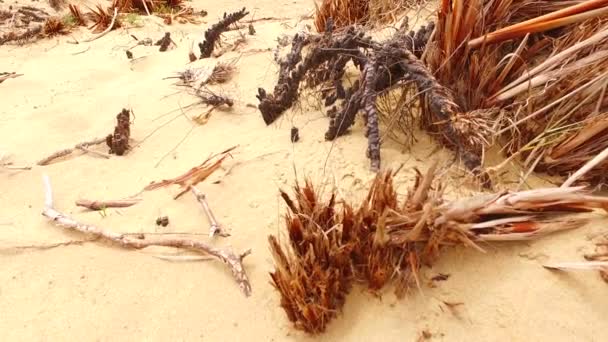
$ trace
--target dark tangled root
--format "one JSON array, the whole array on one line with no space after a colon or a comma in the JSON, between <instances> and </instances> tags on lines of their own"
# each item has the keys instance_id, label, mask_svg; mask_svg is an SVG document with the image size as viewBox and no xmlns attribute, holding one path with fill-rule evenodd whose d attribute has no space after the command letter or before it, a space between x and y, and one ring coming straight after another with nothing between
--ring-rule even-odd
<instances>
[{"instance_id":1,"label":"dark tangled root","mask_svg":"<svg viewBox=\"0 0 608 342\"><path fill-rule=\"evenodd\" d=\"M209 28L204 34L205 40L201 43L199 43L199 46L201 54L200 59L206 58L210 57L222 33L228 30L229 26L237 22L250 13L247 12L245 7L239 11L228 14L224 13L223 19Z\"/></svg>"}]
</instances>

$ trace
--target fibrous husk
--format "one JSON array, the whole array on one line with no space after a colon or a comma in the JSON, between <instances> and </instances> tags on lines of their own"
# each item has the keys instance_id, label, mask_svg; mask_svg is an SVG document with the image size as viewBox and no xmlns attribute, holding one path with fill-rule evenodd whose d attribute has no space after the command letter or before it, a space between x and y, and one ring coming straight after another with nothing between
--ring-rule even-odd
<instances>
[{"instance_id":1,"label":"fibrous husk","mask_svg":"<svg viewBox=\"0 0 608 342\"><path fill-rule=\"evenodd\" d=\"M464 245L482 251L478 241L525 241L563 230L578 228L588 221L581 214L597 208L608 209L608 197L594 196L582 187L548 188L516 192L506 191L494 194L485 194L450 202L443 199L443 188L435 176L437 170L434 164L424 176L418 171L416 180L403 202L399 201L394 187L393 174L390 170L379 173L361 204L355 205L338 199L333 191L324 200L308 179L303 187L295 185L295 200L283 191L281 195L287 206L285 240L281 243L277 236L269 236L275 267L271 274L273 284L281 296L281 306L296 328L315 334L324 331L328 323L343 307L346 295L354 283L361 283L372 291L380 290L395 280L397 294L402 295L413 286L422 287L420 267L431 266L439 257L444 246Z\"/></svg>"},{"instance_id":2,"label":"fibrous husk","mask_svg":"<svg viewBox=\"0 0 608 342\"><path fill-rule=\"evenodd\" d=\"M106 143L110 149L109 152L111 154L115 154L121 156L125 154L128 150L130 148L129 144L130 134L130 117L131 111L123 108L121 112L116 116L117 123L112 134L108 135L106 139Z\"/></svg>"}]
</instances>

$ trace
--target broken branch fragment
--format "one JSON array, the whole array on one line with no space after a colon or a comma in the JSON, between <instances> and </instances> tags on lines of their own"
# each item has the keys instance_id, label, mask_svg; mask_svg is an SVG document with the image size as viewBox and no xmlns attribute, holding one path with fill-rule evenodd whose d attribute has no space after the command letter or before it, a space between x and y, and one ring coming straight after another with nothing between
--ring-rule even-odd
<instances>
[{"instance_id":1,"label":"broken branch fragment","mask_svg":"<svg viewBox=\"0 0 608 342\"><path fill-rule=\"evenodd\" d=\"M79 199L74 203L78 206L87 208L93 210L103 210L107 208L123 208L132 206L140 202L140 199L133 199L111 200L95 200Z\"/></svg>"},{"instance_id":2,"label":"broken branch fragment","mask_svg":"<svg viewBox=\"0 0 608 342\"><path fill-rule=\"evenodd\" d=\"M232 272L234 277L245 296L250 296L251 292L251 286L247 275L242 263L244 257L250 254L250 249L239 255L235 254L231 249L223 249L214 247L200 241L178 238L154 237L143 234L137 237L126 234L117 233L94 226L80 223L58 211L53 206L53 198L51 185L48 176L44 175L43 179L45 187L45 206L42 214L60 226L68 229L73 230L99 238L114 242L124 248L141 249L152 246L161 246L172 247L194 251L204 255L212 256L228 266Z\"/></svg>"}]
</instances>

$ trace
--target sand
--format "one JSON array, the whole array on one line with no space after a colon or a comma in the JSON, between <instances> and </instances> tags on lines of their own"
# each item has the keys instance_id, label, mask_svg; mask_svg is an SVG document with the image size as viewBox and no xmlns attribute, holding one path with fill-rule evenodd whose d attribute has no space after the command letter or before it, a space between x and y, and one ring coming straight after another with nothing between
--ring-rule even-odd
<instances>
[{"instance_id":1,"label":"sand","mask_svg":"<svg viewBox=\"0 0 608 342\"><path fill-rule=\"evenodd\" d=\"M0 71L14 71L25 75L0 83L0 151L11 153L14 164L29 165L55 151L109 133L121 108L132 108L136 114L131 133L134 141L144 141L125 156L108 159L78 154L56 163L26 171L0 170L0 341L92 340L99 341L304 341L313 339L292 328L280 306L278 293L271 287L268 272L273 268L266 237L281 231L283 207L277 189L292 186L295 171L327 186L336 186L346 199L360 196L373 177L365 154L366 142L360 122L351 134L331 143L322 139L328 120L310 104L291 112L267 128L257 110L246 105L258 103L255 97L257 87L272 88L278 70L271 52L243 54L237 62L238 72L231 82L213 89L237 99L232 112L215 111L206 125L196 125L181 145L174 147L194 125L188 118L206 110L200 107L159 117L197 100L162 79L186 68L189 46L224 12L247 6L259 17L276 16L292 19L255 24L257 32L240 51L275 47L278 34L292 34L311 21L300 22L300 17L311 13L313 1L193 1L193 8L208 10L207 24L163 26L160 19L140 17L141 28L119 29L92 43L69 44L74 39L81 41L93 35L87 29L20 47L0 46ZM602 231L607 223L598 217L589 226L526 244L487 245L485 254L465 248L448 249L439 263L423 272L428 278L440 272L450 274L449 279L398 300L389 288L378 298L357 287L349 296L343 313L329 325L328 331L315 339L337 341L415 341L425 329L432 334L432 340L511 341L534 340L571 341L599 341L608 339L608 289L596 272L554 273L540 267L543 261L580 260L583 253L593 250L589 235ZM209 154L240 145L223 169L198 187L205 192L218 220L231 229L232 237L215 239L214 244L233 246L238 252L251 247L253 253L245 259L254 294L246 299L223 264L214 261L192 262L167 262L150 256L154 251L127 251L99 241L44 250L21 249L15 247L83 240L84 236L62 230L41 217L43 202L42 174L49 174L54 188L56 208L82 221L120 232L186 232L205 235L209 226L201 208L190 193L174 201L175 187L144 193L142 202L130 208L106 210L106 216L74 206L77 198L115 199L136 193L149 182L179 175L205 159ZM405 165L397 179L402 193L413 178L413 166L425 170L430 158L449 160L451 154L438 149L429 137L422 134L409 152L390 140L383 145L383 166ZM130 35L158 39L168 30L179 47L167 52L158 52L157 47L137 47L133 51L137 61L128 61L123 50L134 42ZM300 128L301 141L293 145L288 137L292 124ZM162 214L171 218L169 227L158 227L153 222ZM471 192L455 179L453 195ZM151 132L178 114L176 119L144 140ZM240 53L228 53L221 60L237 58ZM444 303L462 303L449 309Z\"/></svg>"}]
</instances>

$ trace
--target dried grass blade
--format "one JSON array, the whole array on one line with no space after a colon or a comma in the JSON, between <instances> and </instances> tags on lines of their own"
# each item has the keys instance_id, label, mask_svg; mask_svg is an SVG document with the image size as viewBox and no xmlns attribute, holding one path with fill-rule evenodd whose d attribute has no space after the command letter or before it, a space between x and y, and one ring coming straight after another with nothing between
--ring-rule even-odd
<instances>
[{"instance_id":1,"label":"dried grass blade","mask_svg":"<svg viewBox=\"0 0 608 342\"><path fill-rule=\"evenodd\" d=\"M608 261L584 261L582 262L560 262L543 264L543 267L550 269L557 270L604 270L608 269Z\"/></svg>"}]
</instances>

